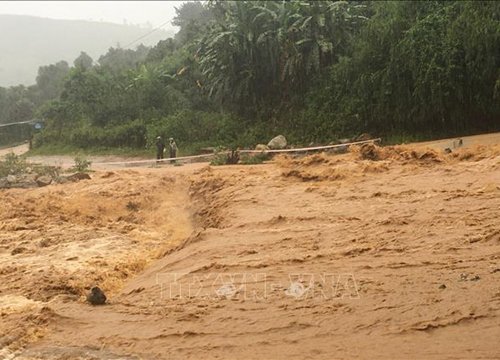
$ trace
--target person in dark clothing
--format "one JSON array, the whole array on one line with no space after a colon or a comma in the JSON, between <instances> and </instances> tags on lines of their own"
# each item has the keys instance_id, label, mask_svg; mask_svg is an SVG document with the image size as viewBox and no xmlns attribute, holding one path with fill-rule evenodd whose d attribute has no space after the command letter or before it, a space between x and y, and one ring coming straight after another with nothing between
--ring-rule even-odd
<instances>
[{"instance_id":1,"label":"person in dark clothing","mask_svg":"<svg viewBox=\"0 0 500 360\"><path fill-rule=\"evenodd\" d=\"M170 158L176 158L177 146L173 138L171 138L170 137L169 142ZM171 163L174 163L175 161L176 160L171 160Z\"/></svg>"},{"instance_id":2,"label":"person in dark clothing","mask_svg":"<svg viewBox=\"0 0 500 360\"><path fill-rule=\"evenodd\" d=\"M157 162L161 162L159 160L163 159L163 155L165 147L165 145L160 135L156 139L157 155Z\"/></svg>"}]
</instances>

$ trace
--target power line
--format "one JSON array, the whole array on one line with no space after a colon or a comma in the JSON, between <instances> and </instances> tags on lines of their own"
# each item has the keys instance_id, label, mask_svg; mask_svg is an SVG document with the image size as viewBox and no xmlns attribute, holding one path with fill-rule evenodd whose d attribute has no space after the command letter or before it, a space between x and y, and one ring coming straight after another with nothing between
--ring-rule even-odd
<instances>
[{"instance_id":1,"label":"power line","mask_svg":"<svg viewBox=\"0 0 500 360\"><path fill-rule=\"evenodd\" d=\"M138 41L148 36L154 32L158 30L169 23L172 20L168 20L160 25L149 32L136 39L125 46L122 48L127 48Z\"/></svg>"},{"instance_id":2,"label":"power line","mask_svg":"<svg viewBox=\"0 0 500 360\"><path fill-rule=\"evenodd\" d=\"M4 127L13 125L24 124L28 124L33 123L38 121L40 120L31 120L29 121L19 122L3 124L0 124L0 127Z\"/></svg>"}]
</instances>

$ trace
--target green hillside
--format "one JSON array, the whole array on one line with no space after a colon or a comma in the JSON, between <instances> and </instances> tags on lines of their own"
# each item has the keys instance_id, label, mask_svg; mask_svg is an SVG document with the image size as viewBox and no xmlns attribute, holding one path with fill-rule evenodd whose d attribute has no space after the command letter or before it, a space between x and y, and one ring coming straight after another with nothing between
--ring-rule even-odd
<instances>
[{"instance_id":1,"label":"green hillside","mask_svg":"<svg viewBox=\"0 0 500 360\"><path fill-rule=\"evenodd\" d=\"M152 146L156 136L174 137L182 149L195 149L210 146L254 146L282 133L292 144L327 143L365 133L395 141L440 138L500 130L500 2L482 1L351 1L211 1L186 3L178 9L173 24L181 28L174 38L160 41L152 48L140 47L134 49L112 48L93 62L83 53L75 63L57 62L39 69L36 86L0 89L0 124L37 117L44 118L46 127L34 137L34 148L72 147L84 149L129 147L142 150ZM42 40L24 44L26 48L44 47Z\"/></svg>"},{"instance_id":2,"label":"green hillside","mask_svg":"<svg viewBox=\"0 0 500 360\"><path fill-rule=\"evenodd\" d=\"M0 60L0 86L4 87L21 84L30 85L35 83L38 67L64 60L71 64L82 50L95 59L107 52L109 47L124 46L152 30L135 26L96 22L69 20L61 20L15 15L0 15L0 47L1 51ZM173 34L159 29L139 42L147 46L154 45L160 40L173 36Z\"/></svg>"}]
</instances>

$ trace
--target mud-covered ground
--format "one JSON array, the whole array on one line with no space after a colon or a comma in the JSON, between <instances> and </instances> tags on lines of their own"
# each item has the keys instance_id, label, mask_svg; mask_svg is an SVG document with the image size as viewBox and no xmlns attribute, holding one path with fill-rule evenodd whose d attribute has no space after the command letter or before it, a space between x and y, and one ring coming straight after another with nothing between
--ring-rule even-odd
<instances>
[{"instance_id":1,"label":"mud-covered ground","mask_svg":"<svg viewBox=\"0 0 500 360\"><path fill-rule=\"evenodd\" d=\"M494 359L500 356L500 144L456 149L450 154L420 146L384 148L365 146L344 155L317 154L299 158L282 156L265 165L210 167L206 164L96 171L90 180L31 189L0 190L0 358L33 359L197 359L201 358L262 359L402 358L407 359L477 358ZM84 297L92 285L99 285L109 297L107 306L88 306Z\"/></svg>"}]
</instances>

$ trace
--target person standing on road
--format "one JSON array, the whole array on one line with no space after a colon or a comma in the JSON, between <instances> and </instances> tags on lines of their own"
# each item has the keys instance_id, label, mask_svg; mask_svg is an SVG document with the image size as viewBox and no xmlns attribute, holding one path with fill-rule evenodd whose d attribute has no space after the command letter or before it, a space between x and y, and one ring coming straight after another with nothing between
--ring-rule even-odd
<instances>
[{"instance_id":1,"label":"person standing on road","mask_svg":"<svg viewBox=\"0 0 500 360\"><path fill-rule=\"evenodd\" d=\"M160 135L156 139L157 157L157 162L161 162L159 160L163 159L163 154L165 149L165 145Z\"/></svg>"},{"instance_id":2,"label":"person standing on road","mask_svg":"<svg viewBox=\"0 0 500 360\"><path fill-rule=\"evenodd\" d=\"M173 138L170 138L169 140L170 158L176 158L177 148L177 146ZM176 160L171 160L171 163L174 163L175 161Z\"/></svg>"}]
</instances>

